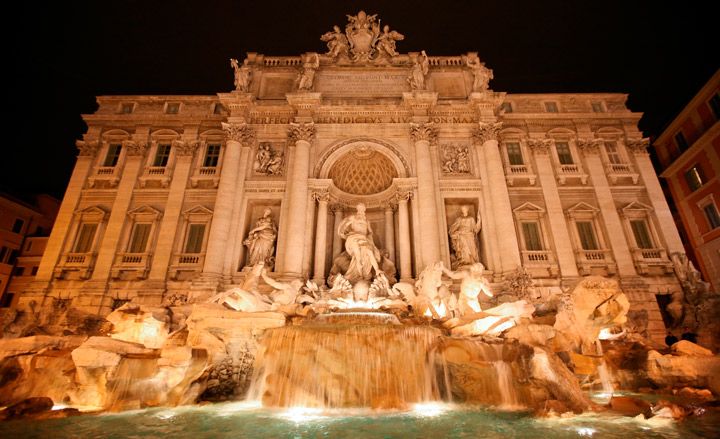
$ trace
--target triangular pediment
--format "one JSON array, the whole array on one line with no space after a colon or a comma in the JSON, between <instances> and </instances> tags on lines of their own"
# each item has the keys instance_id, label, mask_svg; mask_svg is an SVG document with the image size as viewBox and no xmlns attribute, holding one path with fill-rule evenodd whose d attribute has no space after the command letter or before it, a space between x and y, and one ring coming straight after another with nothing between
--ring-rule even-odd
<instances>
[{"instance_id":1,"label":"triangular pediment","mask_svg":"<svg viewBox=\"0 0 720 439\"><path fill-rule=\"evenodd\" d=\"M95 214L104 215L108 213L106 210L98 206L90 206L76 211L75 213L78 214Z\"/></svg>"},{"instance_id":2,"label":"triangular pediment","mask_svg":"<svg viewBox=\"0 0 720 439\"><path fill-rule=\"evenodd\" d=\"M127 212L129 216L145 215L159 216L163 213L149 205L142 205Z\"/></svg>"},{"instance_id":3,"label":"triangular pediment","mask_svg":"<svg viewBox=\"0 0 720 439\"><path fill-rule=\"evenodd\" d=\"M633 201L621 209L623 212L636 211L653 211L652 207L648 205L638 201Z\"/></svg>"},{"instance_id":4,"label":"triangular pediment","mask_svg":"<svg viewBox=\"0 0 720 439\"><path fill-rule=\"evenodd\" d=\"M183 216L187 217L193 215L205 215L210 216L214 213L213 212L212 210L204 206L200 205L196 205L191 208L186 210L183 212Z\"/></svg>"},{"instance_id":5,"label":"triangular pediment","mask_svg":"<svg viewBox=\"0 0 720 439\"><path fill-rule=\"evenodd\" d=\"M592 212L594 213L599 212L599 209L587 203L583 202L580 202L575 205L567 209L567 211L573 213L588 212Z\"/></svg>"},{"instance_id":6,"label":"triangular pediment","mask_svg":"<svg viewBox=\"0 0 720 439\"><path fill-rule=\"evenodd\" d=\"M545 209L533 203L529 202L526 202L512 210L517 213L544 213Z\"/></svg>"}]
</instances>

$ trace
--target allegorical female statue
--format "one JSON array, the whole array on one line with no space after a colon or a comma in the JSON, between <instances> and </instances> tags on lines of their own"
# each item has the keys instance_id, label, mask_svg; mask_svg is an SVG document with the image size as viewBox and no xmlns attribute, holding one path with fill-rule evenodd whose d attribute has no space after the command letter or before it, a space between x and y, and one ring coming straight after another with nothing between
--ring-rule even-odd
<instances>
[{"instance_id":1,"label":"allegorical female statue","mask_svg":"<svg viewBox=\"0 0 720 439\"><path fill-rule=\"evenodd\" d=\"M455 254L455 258L452 263L453 271L466 265L470 265L480 261L476 236L481 229L481 218L478 213L477 220L469 215L469 206L461 206L461 214L450 227L449 232L453 249Z\"/></svg>"},{"instance_id":2,"label":"allegorical female statue","mask_svg":"<svg viewBox=\"0 0 720 439\"><path fill-rule=\"evenodd\" d=\"M372 279L373 275L373 269L376 275L381 271L379 266L381 259L381 255L374 243L372 230L370 224L365 215L365 205L361 203L356 206L357 213L346 218L340 223L337 233L341 238L345 239L345 246L347 253L351 259L349 266L344 275L350 282L361 279L368 280Z\"/></svg>"},{"instance_id":3,"label":"allegorical female statue","mask_svg":"<svg viewBox=\"0 0 720 439\"><path fill-rule=\"evenodd\" d=\"M277 227L272 218L272 212L270 208L266 208L262 217L257 220L254 228L250 230L247 239L242 243L248 247L247 266L253 266L262 261L271 271L274 264L274 258L275 242L277 235Z\"/></svg>"}]
</instances>

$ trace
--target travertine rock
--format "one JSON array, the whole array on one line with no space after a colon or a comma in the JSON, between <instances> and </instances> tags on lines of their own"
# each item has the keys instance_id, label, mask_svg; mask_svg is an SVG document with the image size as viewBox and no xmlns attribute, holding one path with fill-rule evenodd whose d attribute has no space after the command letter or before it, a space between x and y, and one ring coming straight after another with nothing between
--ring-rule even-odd
<instances>
[{"instance_id":1,"label":"travertine rock","mask_svg":"<svg viewBox=\"0 0 720 439\"><path fill-rule=\"evenodd\" d=\"M663 355L656 351L652 350L648 353L647 364L647 377L658 387L683 387L708 388L716 395L720 395L720 356L691 356Z\"/></svg>"},{"instance_id":2,"label":"travertine rock","mask_svg":"<svg viewBox=\"0 0 720 439\"><path fill-rule=\"evenodd\" d=\"M170 319L167 308L142 306L137 304L127 303L109 314L105 319L114 325L109 336L115 339L142 344L146 347L153 349L158 349L163 345L169 333Z\"/></svg>"},{"instance_id":3,"label":"travertine rock","mask_svg":"<svg viewBox=\"0 0 720 439\"><path fill-rule=\"evenodd\" d=\"M703 357L713 356L713 352L708 349L686 340L682 340L670 346L673 354L680 355L690 356Z\"/></svg>"}]
</instances>

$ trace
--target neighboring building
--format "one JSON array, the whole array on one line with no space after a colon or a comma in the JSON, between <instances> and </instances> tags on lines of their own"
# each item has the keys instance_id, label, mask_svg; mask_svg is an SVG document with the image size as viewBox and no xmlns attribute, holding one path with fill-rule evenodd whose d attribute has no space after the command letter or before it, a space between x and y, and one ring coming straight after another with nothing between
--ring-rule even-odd
<instances>
[{"instance_id":1,"label":"neighboring building","mask_svg":"<svg viewBox=\"0 0 720 439\"><path fill-rule=\"evenodd\" d=\"M25 201L8 194L0 193L0 307L7 307L11 305L17 293L24 290L37 271L44 248L60 205L60 201L48 195L39 195L31 201Z\"/></svg>"},{"instance_id":2,"label":"neighboring building","mask_svg":"<svg viewBox=\"0 0 720 439\"><path fill-rule=\"evenodd\" d=\"M495 289L503 289L522 264L534 277L540 293L546 298L574 285L583 276L595 274L617 278L632 302L631 317L646 321L648 333L658 341L666 335L656 295L666 296L680 289L669 255L684 250L637 124L641 116L625 107L627 95L614 93L578 94L508 94L487 89L491 73L472 52L461 56L430 56L394 53L394 41L361 37L378 27L349 25L346 38L357 39L350 49L344 35L328 33L330 53L275 58L250 52L243 66L235 65L236 91L206 96L100 96L96 113L83 116L89 130L78 144L79 156L36 278L20 299L20 308L34 301L49 310L57 300L88 312L106 314L129 299L147 304L198 298L242 283L249 254L243 241L268 209L279 231L268 264L270 275L282 279L310 278L323 284L344 245L336 233L339 223L361 202L365 204L376 242L398 269L400 279L412 283L426 266L440 260L449 268L457 258L447 231L465 206L482 221L478 252Z\"/></svg>"},{"instance_id":3,"label":"neighboring building","mask_svg":"<svg viewBox=\"0 0 720 439\"><path fill-rule=\"evenodd\" d=\"M712 76L708 82L653 143L661 170L661 177L666 179L670 194L671 202L677 213L676 220L678 227L684 230L686 236L685 243L688 255L694 259L705 280L710 282L714 291L720 291L720 122L720 69Z\"/></svg>"}]
</instances>

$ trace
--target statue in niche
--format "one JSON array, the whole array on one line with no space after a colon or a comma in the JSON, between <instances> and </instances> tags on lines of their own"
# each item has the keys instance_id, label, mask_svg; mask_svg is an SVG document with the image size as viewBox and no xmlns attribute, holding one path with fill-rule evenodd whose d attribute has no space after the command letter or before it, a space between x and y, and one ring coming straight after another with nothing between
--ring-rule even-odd
<instances>
[{"instance_id":1,"label":"statue in niche","mask_svg":"<svg viewBox=\"0 0 720 439\"><path fill-rule=\"evenodd\" d=\"M489 297L493 297L493 294L486 279L483 277L484 269L483 264L478 262L471 265L462 270L453 272L443 267L442 269L445 274L452 279L457 280L461 280L460 291L458 303L458 311L461 316L469 314L478 313L482 311L478 300L478 297L481 292Z\"/></svg>"},{"instance_id":2,"label":"statue in niche","mask_svg":"<svg viewBox=\"0 0 720 439\"><path fill-rule=\"evenodd\" d=\"M446 145L443 150L443 159L442 168L444 173L449 174L466 174L470 172L469 155L468 147L461 145Z\"/></svg>"},{"instance_id":3,"label":"statue in niche","mask_svg":"<svg viewBox=\"0 0 720 439\"><path fill-rule=\"evenodd\" d=\"M321 41L327 42L328 51L326 55L334 59L338 57L349 57L349 43L345 34L341 32L340 28L337 26L333 26L333 31L328 32L321 36Z\"/></svg>"},{"instance_id":4,"label":"statue in niche","mask_svg":"<svg viewBox=\"0 0 720 439\"><path fill-rule=\"evenodd\" d=\"M352 282L359 280L368 280L372 279L374 270L375 275L380 274L381 253L374 244L372 228L365 215L365 205L360 203L356 206L357 212L344 219L340 224L337 232L340 237L345 240L345 247L347 254L350 258L350 262L344 274L345 278Z\"/></svg>"},{"instance_id":5,"label":"statue in niche","mask_svg":"<svg viewBox=\"0 0 720 439\"><path fill-rule=\"evenodd\" d=\"M476 55L466 57L466 64L470 69L474 77L473 86L473 92L482 92L488 90L489 86L489 81L494 78L493 71L487 68L484 63L480 61Z\"/></svg>"},{"instance_id":6,"label":"statue in niche","mask_svg":"<svg viewBox=\"0 0 720 439\"><path fill-rule=\"evenodd\" d=\"M230 60L232 69L234 70L234 83L236 91L248 92L251 79L252 73L251 69L248 64L249 60L246 58L243 63L242 67L239 66L237 59L231 58Z\"/></svg>"},{"instance_id":7,"label":"statue in niche","mask_svg":"<svg viewBox=\"0 0 720 439\"><path fill-rule=\"evenodd\" d=\"M275 242L277 235L277 227L272 218L272 212L270 208L266 208L262 217L257 220L254 228L249 231L247 239L242 243L248 247L247 266L253 266L261 262L272 270L274 263L274 258Z\"/></svg>"},{"instance_id":8,"label":"statue in niche","mask_svg":"<svg viewBox=\"0 0 720 439\"><path fill-rule=\"evenodd\" d=\"M377 41L377 51L379 56L384 56L390 58L397 56L399 54L396 50L396 42L404 39L404 35L403 35L396 31L390 31L389 25L385 25L383 29L383 33L378 36Z\"/></svg>"},{"instance_id":9,"label":"statue in niche","mask_svg":"<svg viewBox=\"0 0 720 439\"><path fill-rule=\"evenodd\" d=\"M275 151L270 143L263 142L259 145L253 167L256 173L270 176L273 175L283 175L283 168L284 154L280 151Z\"/></svg>"},{"instance_id":10,"label":"statue in niche","mask_svg":"<svg viewBox=\"0 0 720 439\"><path fill-rule=\"evenodd\" d=\"M425 78L429 70L429 60L425 51L423 50L420 55L415 55L411 74L407 80L411 86L411 90L426 90L426 85Z\"/></svg>"},{"instance_id":11,"label":"statue in niche","mask_svg":"<svg viewBox=\"0 0 720 439\"><path fill-rule=\"evenodd\" d=\"M317 53L312 53L307 55L306 55L304 63L302 72L298 75L298 90L308 91L312 90L314 79L315 74L320 65L319 57Z\"/></svg>"},{"instance_id":12,"label":"statue in niche","mask_svg":"<svg viewBox=\"0 0 720 439\"><path fill-rule=\"evenodd\" d=\"M465 205L461 207L461 214L449 228L449 233L454 254L454 258L452 262L452 268L455 270L464 266L480 262L477 240L477 235L481 229L481 218L479 212L477 216L477 220L469 215L470 206Z\"/></svg>"}]
</instances>

